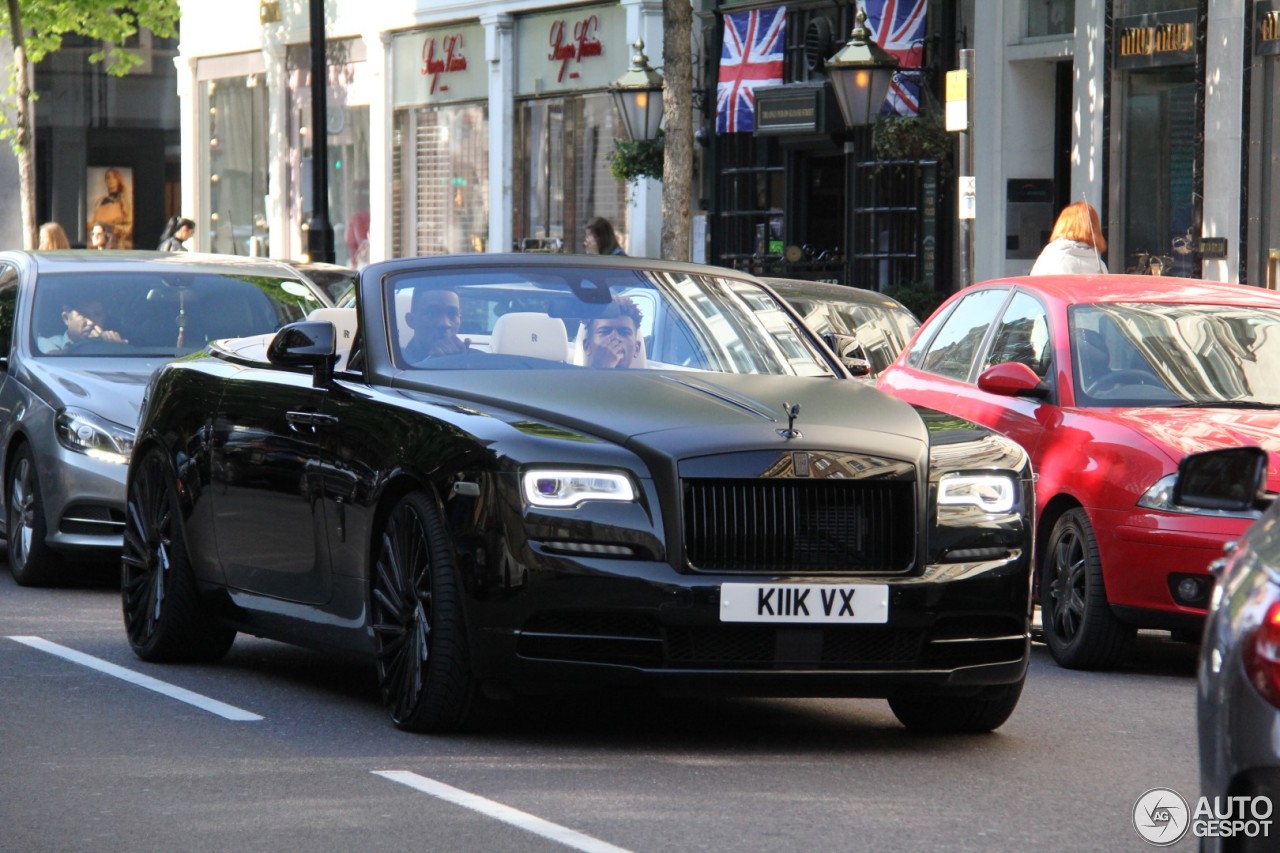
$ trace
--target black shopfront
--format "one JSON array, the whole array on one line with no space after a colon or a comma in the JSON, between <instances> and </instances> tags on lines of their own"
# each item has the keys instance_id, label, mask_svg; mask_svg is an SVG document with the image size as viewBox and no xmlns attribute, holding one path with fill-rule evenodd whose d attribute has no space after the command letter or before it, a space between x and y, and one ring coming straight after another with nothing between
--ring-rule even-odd
<instances>
[{"instance_id":1,"label":"black shopfront","mask_svg":"<svg viewBox=\"0 0 1280 853\"><path fill-rule=\"evenodd\" d=\"M1247 224L1244 237L1245 281L1275 289L1280 288L1280 152L1280 0L1260 0L1255 4L1249 24L1252 54L1246 77L1248 83L1246 107L1248 156L1246 161L1247 179L1242 184L1246 193Z\"/></svg>"},{"instance_id":2,"label":"black shopfront","mask_svg":"<svg viewBox=\"0 0 1280 853\"><path fill-rule=\"evenodd\" d=\"M1116 0L1113 7L1111 49L1111 122L1109 168L1112 176L1107 229L1111 271L1200 277L1203 257L1199 241L1203 212L1204 105L1206 4L1189 5L1185 0Z\"/></svg>"},{"instance_id":3,"label":"black shopfront","mask_svg":"<svg viewBox=\"0 0 1280 853\"><path fill-rule=\"evenodd\" d=\"M953 278L954 170L947 160L886 159L878 156L871 126L846 129L824 69L825 61L841 49L854 25L852 3L787 3L783 83L756 89L754 132L715 133L715 97L725 13L774 8L777 4L720 2L714 24L705 28L706 150L702 203L709 211L709 262L765 275L832 281L881 291L896 285L921 286L950 293ZM920 82L922 111L936 112L944 72L956 66L957 39L934 37L934 32L956 33L954 3L929 3L927 35L918 45L921 67L905 72Z\"/></svg>"}]
</instances>

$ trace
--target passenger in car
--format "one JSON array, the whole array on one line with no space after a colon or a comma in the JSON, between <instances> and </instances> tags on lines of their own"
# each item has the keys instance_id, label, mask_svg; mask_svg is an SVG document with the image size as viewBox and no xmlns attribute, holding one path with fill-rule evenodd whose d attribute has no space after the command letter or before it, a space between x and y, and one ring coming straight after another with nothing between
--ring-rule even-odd
<instances>
[{"instance_id":1,"label":"passenger in car","mask_svg":"<svg viewBox=\"0 0 1280 853\"><path fill-rule=\"evenodd\" d=\"M606 309L604 314L588 321L583 342L584 366L603 368L631 367L640 352L642 342L639 331L643 315L636 303L626 296L615 296L612 304Z\"/></svg>"},{"instance_id":2,"label":"passenger in car","mask_svg":"<svg viewBox=\"0 0 1280 853\"><path fill-rule=\"evenodd\" d=\"M410 308L405 317L405 322L413 332L413 336L402 347L402 354L409 363L416 363L435 356L448 355L466 352L470 346L470 339L459 338L457 334L461 323L461 311L459 297L455 291L441 289L415 288Z\"/></svg>"},{"instance_id":3,"label":"passenger in car","mask_svg":"<svg viewBox=\"0 0 1280 853\"><path fill-rule=\"evenodd\" d=\"M120 344L130 343L117 331L106 328L106 324L108 313L102 301L92 297L85 297L64 306L61 315L65 328L61 334L37 338L37 346L42 353L64 352L80 342L87 340L96 340Z\"/></svg>"}]
</instances>

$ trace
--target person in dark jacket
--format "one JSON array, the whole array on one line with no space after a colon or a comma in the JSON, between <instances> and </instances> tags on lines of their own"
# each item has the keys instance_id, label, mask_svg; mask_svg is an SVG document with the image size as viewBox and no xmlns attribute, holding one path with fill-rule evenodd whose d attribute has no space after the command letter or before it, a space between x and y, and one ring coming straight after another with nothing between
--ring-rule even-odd
<instances>
[{"instance_id":1,"label":"person in dark jacket","mask_svg":"<svg viewBox=\"0 0 1280 853\"><path fill-rule=\"evenodd\" d=\"M175 216L170 218L161 236L161 239L158 250L174 252L187 250L184 244L194 233L195 227L195 222L185 217Z\"/></svg>"}]
</instances>

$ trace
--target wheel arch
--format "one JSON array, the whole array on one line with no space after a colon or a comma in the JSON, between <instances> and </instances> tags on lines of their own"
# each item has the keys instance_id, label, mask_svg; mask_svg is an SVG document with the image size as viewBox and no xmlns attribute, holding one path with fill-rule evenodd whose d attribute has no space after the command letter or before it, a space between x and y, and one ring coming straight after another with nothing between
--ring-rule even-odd
<instances>
[{"instance_id":1,"label":"wheel arch","mask_svg":"<svg viewBox=\"0 0 1280 853\"><path fill-rule=\"evenodd\" d=\"M1082 503L1069 494L1061 493L1052 497L1047 503L1041 513L1036 534L1035 583L1038 590L1039 575L1043 567L1047 548L1054 528L1061 517L1072 509L1083 509Z\"/></svg>"}]
</instances>

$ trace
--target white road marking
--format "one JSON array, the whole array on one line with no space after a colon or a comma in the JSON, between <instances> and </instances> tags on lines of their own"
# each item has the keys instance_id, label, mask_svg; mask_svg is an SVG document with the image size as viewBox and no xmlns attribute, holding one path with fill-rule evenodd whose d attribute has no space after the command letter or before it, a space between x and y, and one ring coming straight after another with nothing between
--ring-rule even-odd
<instances>
[{"instance_id":1,"label":"white road marking","mask_svg":"<svg viewBox=\"0 0 1280 853\"><path fill-rule=\"evenodd\" d=\"M11 636L9 639L125 681L172 698L233 721L252 721L263 720L261 716L125 668L35 636Z\"/></svg>"},{"instance_id":2,"label":"white road marking","mask_svg":"<svg viewBox=\"0 0 1280 853\"><path fill-rule=\"evenodd\" d=\"M561 844L588 853L629 853L625 849L545 820L519 810L408 771L386 770L373 773L425 793L481 813Z\"/></svg>"}]
</instances>

